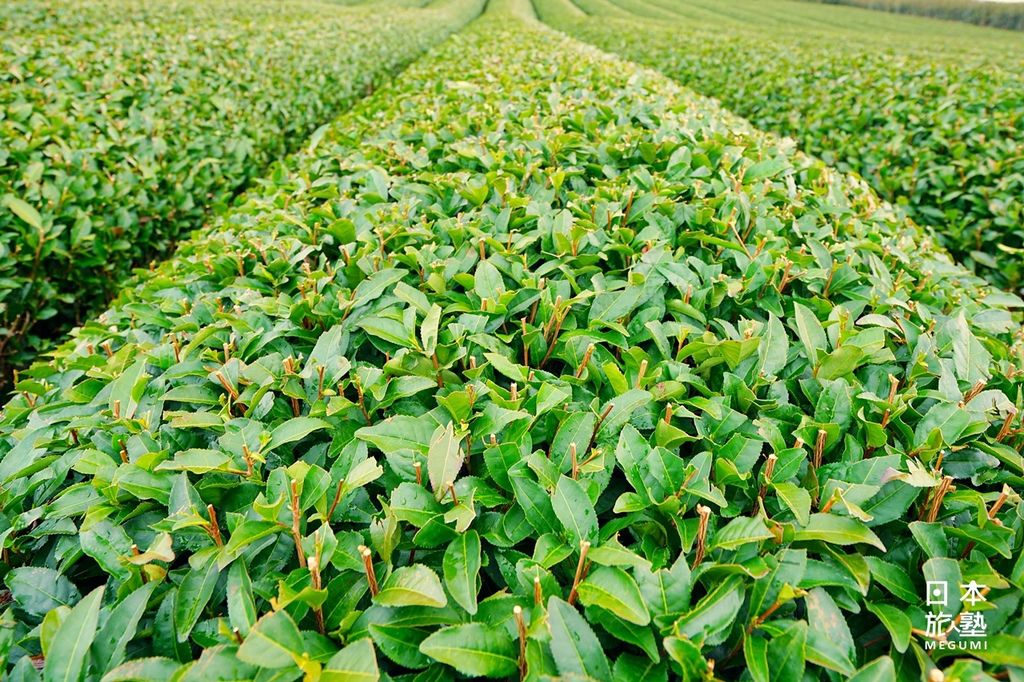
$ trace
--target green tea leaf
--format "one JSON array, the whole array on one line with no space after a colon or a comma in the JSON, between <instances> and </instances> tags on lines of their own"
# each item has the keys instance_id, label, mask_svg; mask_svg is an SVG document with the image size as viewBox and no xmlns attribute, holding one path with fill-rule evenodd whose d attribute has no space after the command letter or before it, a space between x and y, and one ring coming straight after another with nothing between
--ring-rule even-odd
<instances>
[{"instance_id":1,"label":"green tea leaf","mask_svg":"<svg viewBox=\"0 0 1024 682\"><path fill-rule=\"evenodd\" d=\"M43 676L46 682L68 682L82 678L86 670L86 663L90 648L95 638L104 589L101 585L83 598L80 602L70 610L57 631L47 653Z\"/></svg>"},{"instance_id":2,"label":"green tea leaf","mask_svg":"<svg viewBox=\"0 0 1024 682\"><path fill-rule=\"evenodd\" d=\"M447 546L443 559L444 582L455 601L471 615L477 614L478 575L481 567L481 543L478 533L473 529L461 534Z\"/></svg>"},{"instance_id":3,"label":"green tea leaf","mask_svg":"<svg viewBox=\"0 0 1024 682\"><path fill-rule=\"evenodd\" d=\"M592 570L578 588L580 601L586 605L600 606L627 621L642 626L650 623L650 615L636 582L624 571L616 567L598 566Z\"/></svg>"},{"instance_id":4,"label":"green tea leaf","mask_svg":"<svg viewBox=\"0 0 1024 682\"><path fill-rule=\"evenodd\" d=\"M593 679L604 680L611 679L611 670L599 641L588 624L573 607L556 597L550 597L547 604L551 654L560 675L577 675Z\"/></svg>"},{"instance_id":5,"label":"green tea leaf","mask_svg":"<svg viewBox=\"0 0 1024 682\"><path fill-rule=\"evenodd\" d=\"M420 651L433 659L449 665L462 674L467 676L505 678L516 674L518 666L518 654L515 642L503 629L489 627L478 622L439 629L421 642Z\"/></svg>"},{"instance_id":6,"label":"green tea leaf","mask_svg":"<svg viewBox=\"0 0 1024 682\"><path fill-rule=\"evenodd\" d=\"M447 604L447 599L439 578L432 570L421 564L397 568L381 586L381 590L374 599L376 603L386 606L415 606L442 607Z\"/></svg>"}]
</instances>

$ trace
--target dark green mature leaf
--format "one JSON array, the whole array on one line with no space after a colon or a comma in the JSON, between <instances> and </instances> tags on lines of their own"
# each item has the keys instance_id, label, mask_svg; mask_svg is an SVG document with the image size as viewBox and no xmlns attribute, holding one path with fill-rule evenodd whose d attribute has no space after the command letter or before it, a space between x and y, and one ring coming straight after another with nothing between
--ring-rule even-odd
<instances>
[{"instance_id":1,"label":"dark green mature leaf","mask_svg":"<svg viewBox=\"0 0 1024 682\"><path fill-rule=\"evenodd\" d=\"M874 604L867 601L866 606L868 610L875 614L891 636L894 648L901 653L905 651L909 645L912 626L911 620L902 610L887 604Z\"/></svg>"},{"instance_id":2,"label":"dark green mature leaf","mask_svg":"<svg viewBox=\"0 0 1024 682\"><path fill-rule=\"evenodd\" d=\"M300 440L317 430L331 426L323 420L305 417L296 417L285 422L278 426L271 432L269 440L265 447L266 451L272 450L280 446Z\"/></svg>"},{"instance_id":3,"label":"dark green mature leaf","mask_svg":"<svg viewBox=\"0 0 1024 682\"><path fill-rule=\"evenodd\" d=\"M808 633L808 622L798 621L789 626L785 631L771 640L767 647L767 660L773 679L788 680L798 680L803 677L806 663L806 655L805 646Z\"/></svg>"},{"instance_id":4,"label":"dark green mature leaf","mask_svg":"<svg viewBox=\"0 0 1024 682\"><path fill-rule=\"evenodd\" d=\"M895 667L891 658L887 656L882 656L868 663L856 671L849 679L853 682L887 682L896 678L896 674Z\"/></svg>"},{"instance_id":5,"label":"dark green mature leaf","mask_svg":"<svg viewBox=\"0 0 1024 682\"><path fill-rule=\"evenodd\" d=\"M87 595L67 614L54 636L50 648L47 652L43 676L45 682L69 682L81 679L86 670L90 647L95 639L104 589L102 586Z\"/></svg>"},{"instance_id":6,"label":"dark green mature leaf","mask_svg":"<svg viewBox=\"0 0 1024 682\"><path fill-rule=\"evenodd\" d=\"M132 592L106 614L106 619L102 620L92 646L94 659L105 672L109 672L124 660L128 643L135 637L138 626L157 583L150 582Z\"/></svg>"},{"instance_id":7,"label":"dark green mature leaf","mask_svg":"<svg viewBox=\"0 0 1024 682\"><path fill-rule=\"evenodd\" d=\"M811 503L811 498L810 494L807 490L789 482L776 483L772 486L778 495L780 499L789 509L794 515L799 525L806 527L809 523Z\"/></svg>"},{"instance_id":8,"label":"dark green mature leaf","mask_svg":"<svg viewBox=\"0 0 1024 682\"><path fill-rule=\"evenodd\" d=\"M244 561L239 560L232 563L229 570L227 582L227 607L231 626L239 631L243 637L247 636L258 617L250 578Z\"/></svg>"},{"instance_id":9,"label":"dark green mature leaf","mask_svg":"<svg viewBox=\"0 0 1024 682\"><path fill-rule=\"evenodd\" d=\"M35 567L20 567L10 571L6 577L5 582L17 607L29 617L38 621L49 611L60 606L73 606L81 597L80 592L68 579L52 569Z\"/></svg>"},{"instance_id":10,"label":"dark green mature leaf","mask_svg":"<svg viewBox=\"0 0 1024 682\"><path fill-rule=\"evenodd\" d=\"M557 597L551 597L547 602L548 622L551 638L550 646L553 659L558 671L562 675L577 675L598 680L610 680L611 672L607 659L596 636L582 616L571 606Z\"/></svg>"},{"instance_id":11,"label":"dark green mature leaf","mask_svg":"<svg viewBox=\"0 0 1024 682\"><path fill-rule=\"evenodd\" d=\"M774 537L765 524L762 518L739 517L729 522L725 527L715 533L712 546L718 549L731 550L750 543L755 543L771 539Z\"/></svg>"},{"instance_id":12,"label":"dark green mature leaf","mask_svg":"<svg viewBox=\"0 0 1024 682\"><path fill-rule=\"evenodd\" d=\"M201 563L189 570L178 589L174 607L174 613L177 641L185 642L201 616L204 609L213 595L220 575L220 570L214 556L210 555Z\"/></svg>"},{"instance_id":13,"label":"dark green mature leaf","mask_svg":"<svg viewBox=\"0 0 1024 682\"><path fill-rule=\"evenodd\" d=\"M171 679L182 667L181 663L167 658L159 657L151 657L132 660L125 663L110 671L102 678L102 682L155 682Z\"/></svg>"},{"instance_id":14,"label":"dark green mature leaf","mask_svg":"<svg viewBox=\"0 0 1024 682\"><path fill-rule=\"evenodd\" d=\"M720 642L734 621L744 599L742 581L734 576L718 583L692 608L676 621L675 630L678 635L692 639L704 636L709 642Z\"/></svg>"},{"instance_id":15,"label":"dark green mature leaf","mask_svg":"<svg viewBox=\"0 0 1024 682\"><path fill-rule=\"evenodd\" d=\"M356 437L368 442L385 452L404 449L414 450L426 455L436 426L427 419L399 415L387 419L379 423L360 428L356 433Z\"/></svg>"},{"instance_id":16,"label":"dark green mature leaf","mask_svg":"<svg viewBox=\"0 0 1024 682\"><path fill-rule=\"evenodd\" d=\"M592 503L580 484L567 476L561 475L551 498L552 509L575 545L585 541L591 542L596 540L598 528L597 517Z\"/></svg>"}]
</instances>

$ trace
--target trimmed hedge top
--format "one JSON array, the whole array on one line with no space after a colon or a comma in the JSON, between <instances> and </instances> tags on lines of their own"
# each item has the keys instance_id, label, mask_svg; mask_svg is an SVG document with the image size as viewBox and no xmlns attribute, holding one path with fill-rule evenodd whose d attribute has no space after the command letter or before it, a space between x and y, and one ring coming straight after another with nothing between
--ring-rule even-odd
<instances>
[{"instance_id":1,"label":"trimmed hedge top","mask_svg":"<svg viewBox=\"0 0 1024 682\"><path fill-rule=\"evenodd\" d=\"M793 137L804 150L841 169L859 173L882 197L902 207L915 222L931 228L954 257L997 286L1017 291L1024 284L1024 134L1024 43L1017 34L909 17L889 17L839 8L843 20L837 23L836 8L787 3L733 2L727 8L698 0L620 0L620 4L659 19L646 22L605 0L587 0L583 4L594 16L584 16L567 0L537 0L537 5L545 21L577 38L652 67L721 102L762 129ZM727 25L729 40L721 39Z\"/></svg>"},{"instance_id":2,"label":"trimmed hedge top","mask_svg":"<svg viewBox=\"0 0 1024 682\"><path fill-rule=\"evenodd\" d=\"M981 284L864 187L659 77L567 39L526 19L521 3L508 0L332 126L211 229L125 289L117 304L26 374L0 420L0 536L9 566L0 637L13 680L34 679L34 660L50 675L112 679L451 679L453 675L620 680L683 678L824 679L855 674L912 677L941 664L950 676L1020 664L1022 587L1019 427L1021 354L1011 313L1022 301ZM924 650L924 578L986 584L991 634L981 660L946 662Z\"/></svg>"},{"instance_id":3,"label":"trimmed hedge top","mask_svg":"<svg viewBox=\"0 0 1024 682\"><path fill-rule=\"evenodd\" d=\"M425 49L472 18L481 8L480 0L448 0L429 10L350 9L290 1L146 2L142 0L36 2L17 0L0 6L0 28L5 38L0 58L0 236L0 389L8 389L11 370L23 367L58 336L105 306L132 268L168 251L169 244L201 225L210 210L229 205L237 191L325 122Z\"/></svg>"}]
</instances>

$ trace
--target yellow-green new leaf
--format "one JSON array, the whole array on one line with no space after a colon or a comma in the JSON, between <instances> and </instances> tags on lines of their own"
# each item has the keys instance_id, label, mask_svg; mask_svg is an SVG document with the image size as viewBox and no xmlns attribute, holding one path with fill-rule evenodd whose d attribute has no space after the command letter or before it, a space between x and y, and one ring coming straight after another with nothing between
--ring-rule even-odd
<instances>
[{"instance_id":1,"label":"yellow-green new leaf","mask_svg":"<svg viewBox=\"0 0 1024 682\"><path fill-rule=\"evenodd\" d=\"M447 484L454 483L463 464L463 453L461 449L462 437L456 437L453 424L449 423L445 426L439 426L435 431L430 442L427 458L427 466L429 481L437 499L441 499L447 492Z\"/></svg>"},{"instance_id":2,"label":"yellow-green new leaf","mask_svg":"<svg viewBox=\"0 0 1024 682\"><path fill-rule=\"evenodd\" d=\"M627 621L643 627L650 623L650 615L636 582L628 573L616 567L598 565L578 587L580 601L584 604L598 606L607 610Z\"/></svg>"},{"instance_id":3,"label":"yellow-green new leaf","mask_svg":"<svg viewBox=\"0 0 1024 682\"><path fill-rule=\"evenodd\" d=\"M447 598L439 578L432 570L420 563L396 569L387 579L375 599L376 603L385 606L413 606L442 607L447 604Z\"/></svg>"},{"instance_id":4,"label":"yellow-green new leaf","mask_svg":"<svg viewBox=\"0 0 1024 682\"><path fill-rule=\"evenodd\" d=\"M443 560L443 569L445 584L456 602L472 615L477 612L478 575L481 567L481 543L479 535L475 530L469 530L452 540L445 552Z\"/></svg>"},{"instance_id":5,"label":"yellow-green new leaf","mask_svg":"<svg viewBox=\"0 0 1024 682\"><path fill-rule=\"evenodd\" d=\"M302 635L294 621L287 611L281 610L264 615L255 625L239 648L237 655L240 660L262 667L274 669L283 668L293 665L297 659L301 659L305 647Z\"/></svg>"},{"instance_id":6,"label":"yellow-green new leaf","mask_svg":"<svg viewBox=\"0 0 1024 682\"><path fill-rule=\"evenodd\" d=\"M837 545L851 545L860 543L869 544L885 552L885 546L873 531L861 521L849 517L820 513L811 514L808 524L802 528L797 529L794 536L794 541L818 540Z\"/></svg>"},{"instance_id":7,"label":"yellow-green new leaf","mask_svg":"<svg viewBox=\"0 0 1024 682\"><path fill-rule=\"evenodd\" d=\"M478 677L508 678L516 674L518 666L518 653L516 643L504 629L477 623L442 628L431 635L421 643L419 648L422 653L442 663L449 665L463 675Z\"/></svg>"},{"instance_id":8,"label":"yellow-green new leaf","mask_svg":"<svg viewBox=\"0 0 1024 682\"><path fill-rule=\"evenodd\" d=\"M350 644L332 656L325 666L321 673L320 682L376 682L380 679L380 675L374 646L370 637L365 637Z\"/></svg>"}]
</instances>

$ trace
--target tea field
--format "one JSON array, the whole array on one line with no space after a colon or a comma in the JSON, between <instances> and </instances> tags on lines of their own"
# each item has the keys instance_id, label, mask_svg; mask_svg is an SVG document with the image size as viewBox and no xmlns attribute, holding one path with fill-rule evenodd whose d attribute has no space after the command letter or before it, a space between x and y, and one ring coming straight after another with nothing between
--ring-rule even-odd
<instances>
[{"instance_id":1,"label":"tea field","mask_svg":"<svg viewBox=\"0 0 1024 682\"><path fill-rule=\"evenodd\" d=\"M682 18L698 0L445 0L371 3L221 4L85 0L92 13L21 0L0 10L19 34L88 35L96 42L164 13L197 32L191 13L221 12L201 65L176 34L141 42L132 58L108 47L92 81L5 75L4 93L30 112L0 131L19 151L1 164L9 260L69 232L68 215L130 244L106 272L71 273L72 251L56 249L11 282L97 281L87 295L68 287L70 332L53 333L34 362L21 362L0 416L0 674L5 680L192 681L672 680L1024 680L1024 424L1024 333L1012 266L989 267L958 249L957 221L924 219L962 206L928 191L880 193L872 174L855 168L851 140L827 151L812 127L786 138L739 106L698 93L715 78L713 51L695 53L704 30ZM127 176L140 170L121 146L107 163L63 129L35 147L26 122L44 124L51 88L64 87L63 111L92 116L67 128L112 151L120 141L103 69L120 74L123 106L169 140L150 168L153 195L96 190L51 201L41 187L92 187L91 165ZM168 197L154 189L227 162L190 138L202 119L207 140L252 145L236 175L219 179L185 211L171 200L157 231L145 208ZM901 70L926 56L927 19L895 17L922 34L889 55L889 78L946 94L926 73ZM1011 219L993 209L980 252L1013 264ZM885 14L808 3L736 3L718 8L807 8L803 18L850 11L870 22ZM178 104L145 88L175 86L142 68L158 64L169 73L195 68ZM238 107L207 118L172 113L200 103L199 84ZM720 73L761 24L730 19ZM907 137L905 154L962 168L970 161ZM768 105L776 72L760 67L745 96ZM814 32L779 26L766 46L809 45ZM52 43L23 39L1 54L26 60ZM267 70L233 52L267 49L281 39ZM817 67L837 69L852 46L839 44ZM246 39L273 24L305 37ZM971 53L988 60L1008 34L998 33ZM685 74L689 58L709 66L699 83ZM57 152L89 160L80 178ZM990 147L989 181L1005 169ZM753 53L733 68L761 65Z\"/></svg>"}]
</instances>

